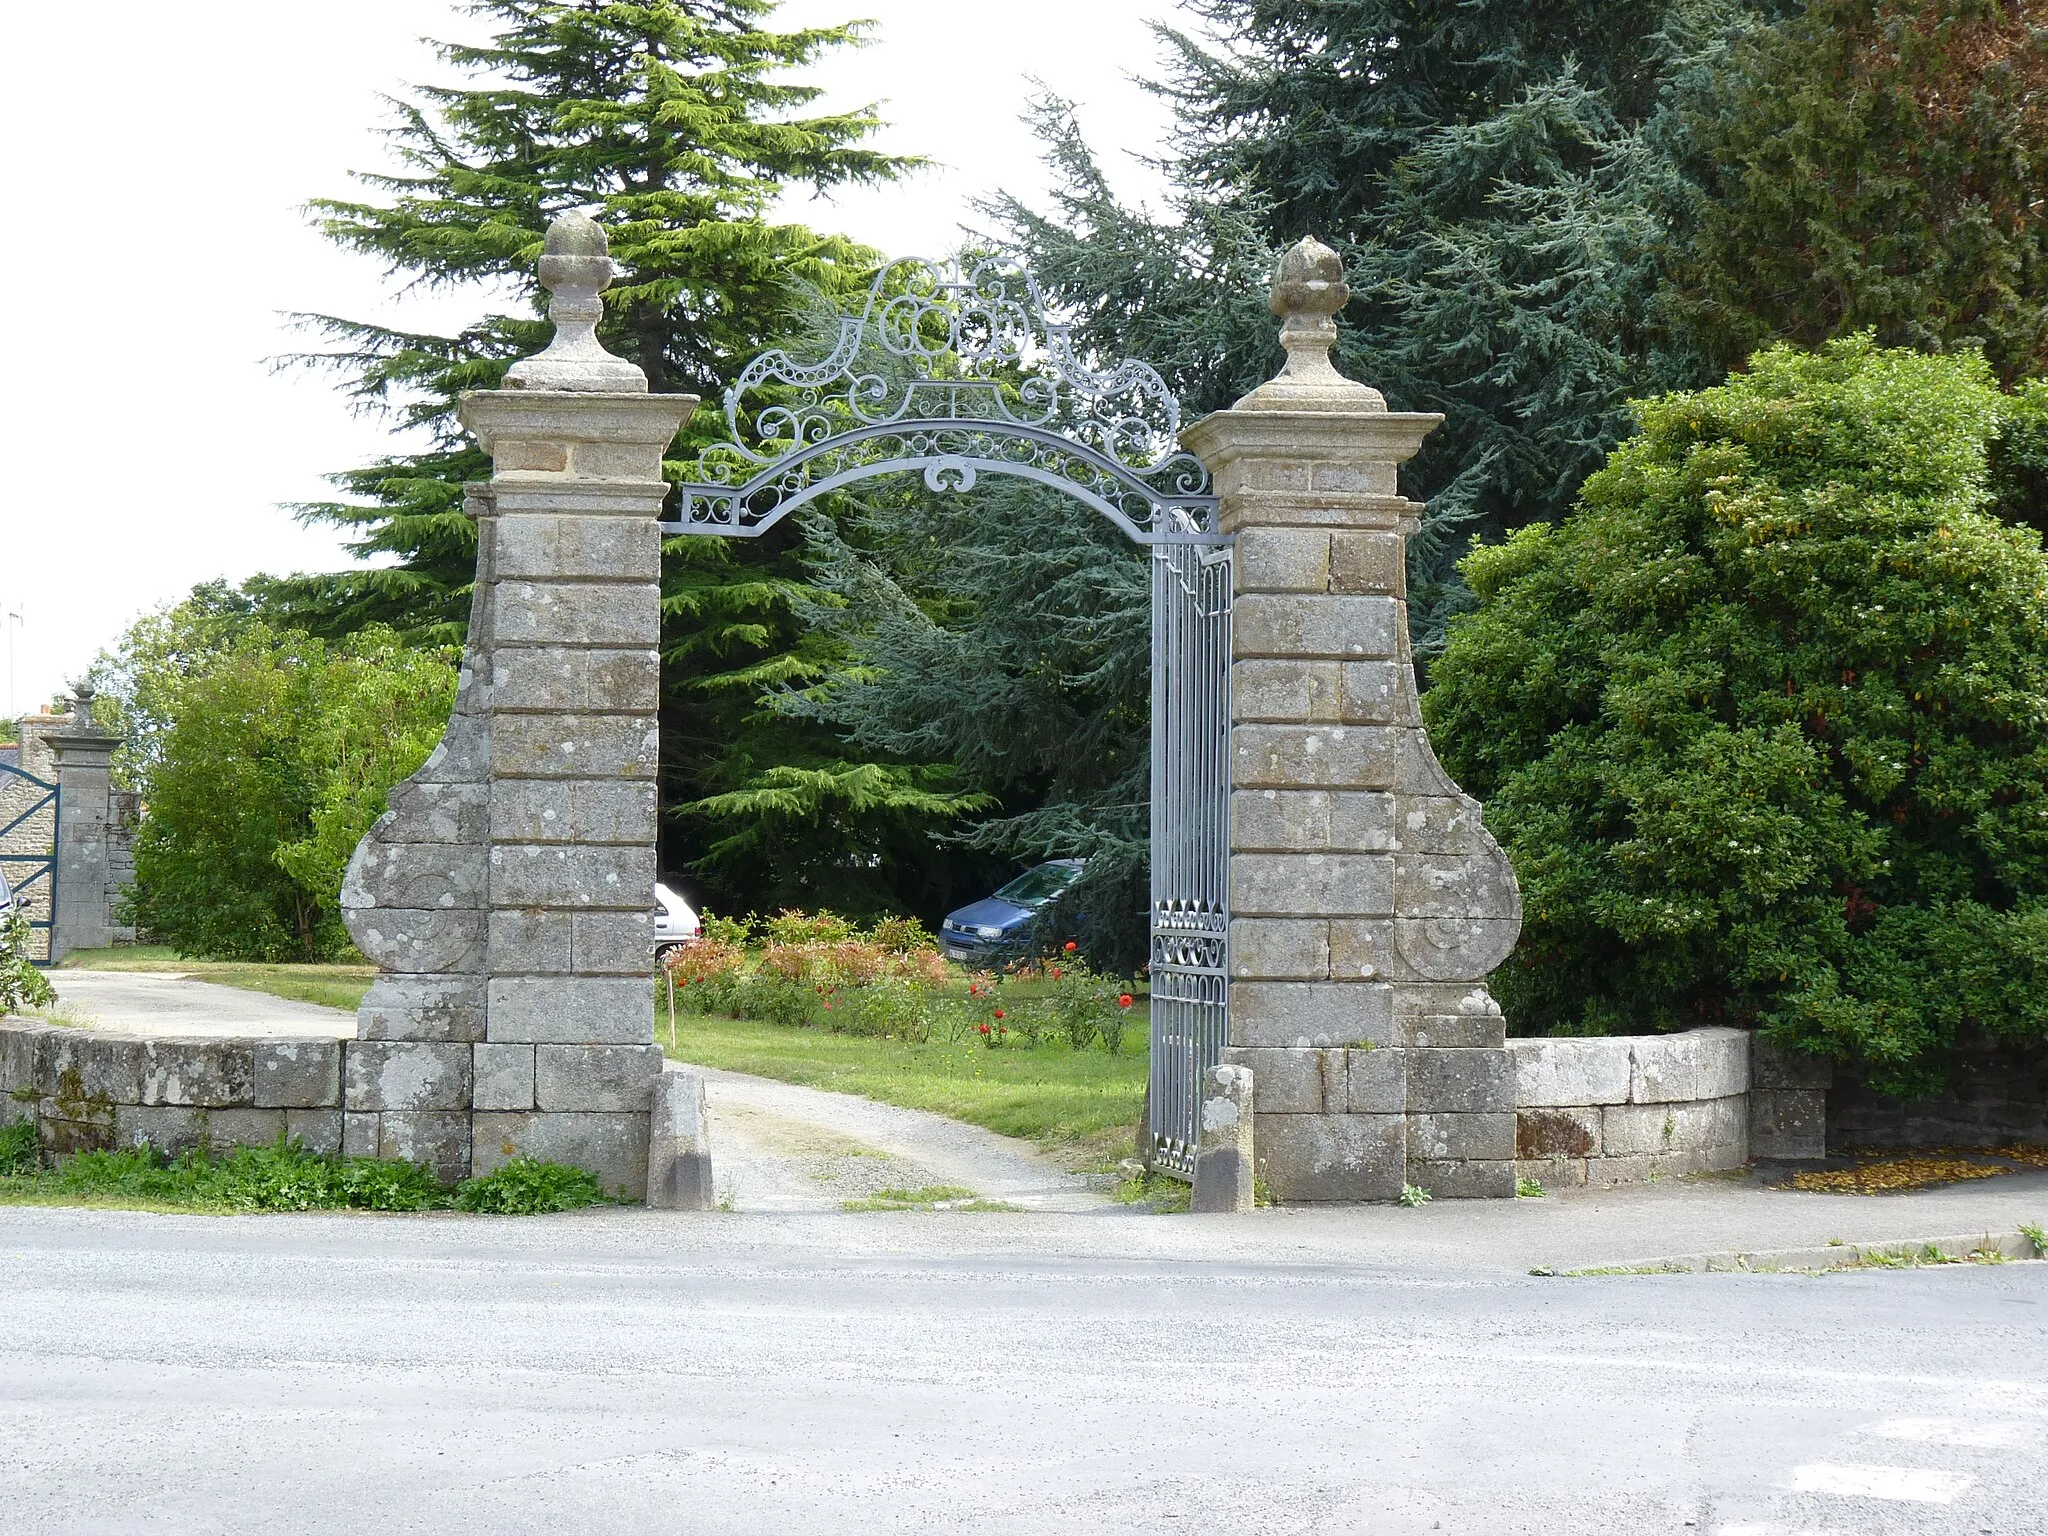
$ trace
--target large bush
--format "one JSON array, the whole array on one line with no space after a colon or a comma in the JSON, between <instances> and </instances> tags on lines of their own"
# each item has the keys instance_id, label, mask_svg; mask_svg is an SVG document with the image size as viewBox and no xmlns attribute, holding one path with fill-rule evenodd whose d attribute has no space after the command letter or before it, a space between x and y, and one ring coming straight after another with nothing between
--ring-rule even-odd
<instances>
[{"instance_id":1,"label":"large bush","mask_svg":"<svg viewBox=\"0 0 2048 1536\"><path fill-rule=\"evenodd\" d=\"M1518 1031L1590 1033L1752 1023L1793 1044L1860 1060L1873 1080L1900 1093L1933 1085L1959 1029L1974 1023L2008 1039L2048 1036L2048 564L2038 532L1988 515L1986 449L2010 407L1980 357L1880 350L1866 338L1834 342L1815 355L1774 347L1724 386L1645 404L1640 430L1586 486L1578 510L1562 527L1530 527L1464 563L1481 608L1457 624L1423 705L1446 766L1482 799L1522 881L1526 914L1522 944L1495 980Z\"/></svg>"},{"instance_id":2,"label":"large bush","mask_svg":"<svg viewBox=\"0 0 2048 1536\"><path fill-rule=\"evenodd\" d=\"M342 871L360 838L383 809L388 788L418 767L437 742L452 703L456 674L448 653L406 647L387 631L369 630L334 645L234 614L206 610L204 595L139 624L107 671L139 749L125 765L143 796L144 815L136 846L135 917L151 935L192 956L273 961L342 958L354 953L338 917Z\"/></svg>"}]
</instances>

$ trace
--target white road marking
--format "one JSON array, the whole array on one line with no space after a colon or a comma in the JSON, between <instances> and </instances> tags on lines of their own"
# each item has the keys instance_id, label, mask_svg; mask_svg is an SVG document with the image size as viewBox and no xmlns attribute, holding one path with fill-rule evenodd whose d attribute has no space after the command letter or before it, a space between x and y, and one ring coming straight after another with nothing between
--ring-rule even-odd
<instances>
[{"instance_id":1,"label":"white road marking","mask_svg":"<svg viewBox=\"0 0 2048 1536\"><path fill-rule=\"evenodd\" d=\"M2009 1422L1972 1422L1943 1418L1895 1418L1867 1427L1865 1432L1886 1439L1962 1447L1991 1448L2013 1448L2023 1445L2028 1438L2027 1426Z\"/></svg>"},{"instance_id":2,"label":"white road marking","mask_svg":"<svg viewBox=\"0 0 2048 1536\"><path fill-rule=\"evenodd\" d=\"M1856 1465L1810 1464L1793 1469L1791 1488L1795 1491L1948 1505L1974 1481L1970 1477L1943 1471Z\"/></svg>"}]
</instances>

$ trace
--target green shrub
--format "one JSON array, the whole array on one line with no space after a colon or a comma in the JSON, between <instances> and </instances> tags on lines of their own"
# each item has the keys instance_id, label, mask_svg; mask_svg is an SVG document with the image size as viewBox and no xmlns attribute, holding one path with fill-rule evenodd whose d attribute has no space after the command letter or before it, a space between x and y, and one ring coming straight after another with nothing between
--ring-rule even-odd
<instances>
[{"instance_id":1,"label":"green shrub","mask_svg":"<svg viewBox=\"0 0 2048 1536\"><path fill-rule=\"evenodd\" d=\"M311 1154L296 1140L216 1151L203 1145L171 1158L150 1146L78 1154L40 1172L34 1122L22 1121L0 1129L0 1176L22 1181L39 1195L139 1201L214 1210L247 1211L298 1211L348 1209L390 1211L462 1210L514 1214L566 1210L601 1202L606 1198L594 1177L579 1168L520 1158L489 1176L464 1181L452 1191L443 1188L425 1165L396 1160Z\"/></svg>"},{"instance_id":2,"label":"green shrub","mask_svg":"<svg viewBox=\"0 0 2048 1536\"><path fill-rule=\"evenodd\" d=\"M594 1176L580 1168L528 1158L516 1158L488 1175L467 1180L457 1188L453 1203L464 1211L494 1214L538 1214L572 1210L606 1202L607 1196Z\"/></svg>"},{"instance_id":3,"label":"green shrub","mask_svg":"<svg viewBox=\"0 0 2048 1536\"><path fill-rule=\"evenodd\" d=\"M30 1118L22 1118L0 1127L0 1177L19 1177L35 1174L40 1166L40 1150L36 1122Z\"/></svg>"},{"instance_id":4,"label":"green shrub","mask_svg":"<svg viewBox=\"0 0 2048 1536\"><path fill-rule=\"evenodd\" d=\"M28 919L18 908L0 926L0 1016L30 1008L47 1007L55 1002L55 993L48 981L30 960L32 930Z\"/></svg>"},{"instance_id":5,"label":"green shrub","mask_svg":"<svg viewBox=\"0 0 2048 1536\"><path fill-rule=\"evenodd\" d=\"M419 650L374 627L332 643L257 622L218 589L202 589L186 602L133 625L105 677L108 702L132 734L121 764L147 808L137 836L130 914L142 927L189 956L264 961L312 961L353 955L338 913L342 874L362 835L383 812L389 787L415 770L435 746L448 716L457 680L452 652Z\"/></svg>"},{"instance_id":6,"label":"green shrub","mask_svg":"<svg viewBox=\"0 0 2048 1536\"><path fill-rule=\"evenodd\" d=\"M1861 1061L1872 1080L1898 1093L1934 1086L1959 1029L1975 1024L2010 1040L2048 1037L2048 564L2037 532L1987 515L1986 448L2012 407L1975 353L1925 357L1850 338L1811 354L1773 347L1724 386L1642 405L1641 429L1586 486L1577 512L1560 528L1532 527L1464 562L1479 608L1456 624L1423 706L1445 766L1476 796L1514 861L1526 908L1522 942L1494 983L1520 1033L1664 1030L1706 1023L1758 1024L1788 1044Z\"/></svg>"},{"instance_id":7,"label":"green shrub","mask_svg":"<svg viewBox=\"0 0 2048 1536\"><path fill-rule=\"evenodd\" d=\"M282 1141L267 1147L236 1147L218 1153L203 1145L171 1158L151 1147L79 1153L38 1178L37 1188L49 1194L132 1199L216 1209L252 1211L300 1211L322 1209L426 1210L447 1206L449 1197L426 1168L411 1163L363 1158L332 1158L310 1153L297 1141Z\"/></svg>"}]
</instances>

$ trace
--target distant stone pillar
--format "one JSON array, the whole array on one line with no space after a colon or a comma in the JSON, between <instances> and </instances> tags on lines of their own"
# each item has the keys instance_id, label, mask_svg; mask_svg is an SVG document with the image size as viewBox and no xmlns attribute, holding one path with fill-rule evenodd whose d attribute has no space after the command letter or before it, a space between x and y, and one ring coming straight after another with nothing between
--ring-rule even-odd
<instances>
[{"instance_id":1,"label":"distant stone pillar","mask_svg":"<svg viewBox=\"0 0 2048 1536\"><path fill-rule=\"evenodd\" d=\"M1438 765L1422 727L1407 630L1404 539L1418 527L1418 508L1397 494L1397 472L1442 417L1388 412L1380 393L1338 375L1328 358L1347 291L1336 254L1310 240L1288 252L1271 300L1289 360L1278 378L1185 431L1183 439L1215 475L1223 530L1235 535L1229 982L1230 1042L1223 1058L1254 1072L1258 1167L1280 1201L1393 1199L1410 1182L1441 1196L1512 1196L1515 1190L1513 1072L1500 1013L1483 982L1519 936L1520 899L1508 862L1468 798Z\"/></svg>"},{"instance_id":2,"label":"distant stone pillar","mask_svg":"<svg viewBox=\"0 0 2048 1536\"><path fill-rule=\"evenodd\" d=\"M93 720L94 691L80 687L69 727L44 737L53 758L53 774L60 791L56 840L57 882L50 957L53 963L75 950L107 947L115 932L110 909L111 863L110 836L112 828L110 758L125 738L101 731Z\"/></svg>"},{"instance_id":3,"label":"distant stone pillar","mask_svg":"<svg viewBox=\"0 0 2048 1536\"><path fill-rule=\"evenodd\" d=\"M547 351L512 368L504 390L466 394L460 417L494 456L493 480L470 492L480 551L469 641L454 714L441 744L416 776L391 792L390 810L359 847L344 888L344 917L361 950L383 969L363 1003L348 1060L345 1135L349 1150L431 1161L448 1177L487 1172L520 1154L580 1165L635 1199L645 1191L649 1108L662 1057L653 1043L650 925L655 869L659 670L659 515L666 493L661 456L696 404L695 396L649 394L641 370L603 351L593 332L613 270L599 225L572 213L554 221L540 266L558 333Z\"/></svg>"}]
</instances>

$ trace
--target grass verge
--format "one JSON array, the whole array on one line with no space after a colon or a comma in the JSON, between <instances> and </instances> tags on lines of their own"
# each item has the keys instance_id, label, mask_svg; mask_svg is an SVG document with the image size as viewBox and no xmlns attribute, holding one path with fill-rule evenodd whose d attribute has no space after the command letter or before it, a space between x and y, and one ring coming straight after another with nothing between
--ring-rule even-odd
<instances>
[{"instance_id":1,"label":"grass verge","mask_svg":"<svg viewBox=\"0 0 2048 1536\"><path fill-rule=\"evenodd\" d=\"M866 1097L903 1107L930 1111L1032 1141L1076 1168L1102 1169L1130 1153L1147 1077L1147 1053L1141 1042L1114 1056L1098 1049L1077 1052L1050 1040L1034 1048L939 1042L920 1044L721 1017L678 1013L676 1043L670 1047L665 1013L657 1022L656 1038L675 1060Z\"/></svg>"},{"instance_id":2,"label":"grass verge","mask_svg":"<svg viewBox=\"0 0 2048 1536\"><path fill-rule=\"evenodd\" d=\"M181 959L168 946L132 946L73 951L57 968L189 975L196 979L277 996L283 999L354 1011L368 988L376 968L367 964L279 964Z\"/></svg>"},{"instance_id":3,"label":"grass verge","mask_svg":"<svg viewBox=\"0 0 2048 1536\"><path fill-rule=\"evenodd\" d=\"M393 1160L318 1156L293 1142L220 1151L200 1147L172 1159L150 1147L76 1154L52 1168L41 1168L32 1123L21 1121L0 1129L0 1205L76 1205L206 1213L335 1210L413 1211L456 1210L493 1214L538 1214L608 1203L595 1177L581 1169L526 1159L515 1160L492 1173L444 1190L424 1166Z\"/></svg>"}]
</instances>

